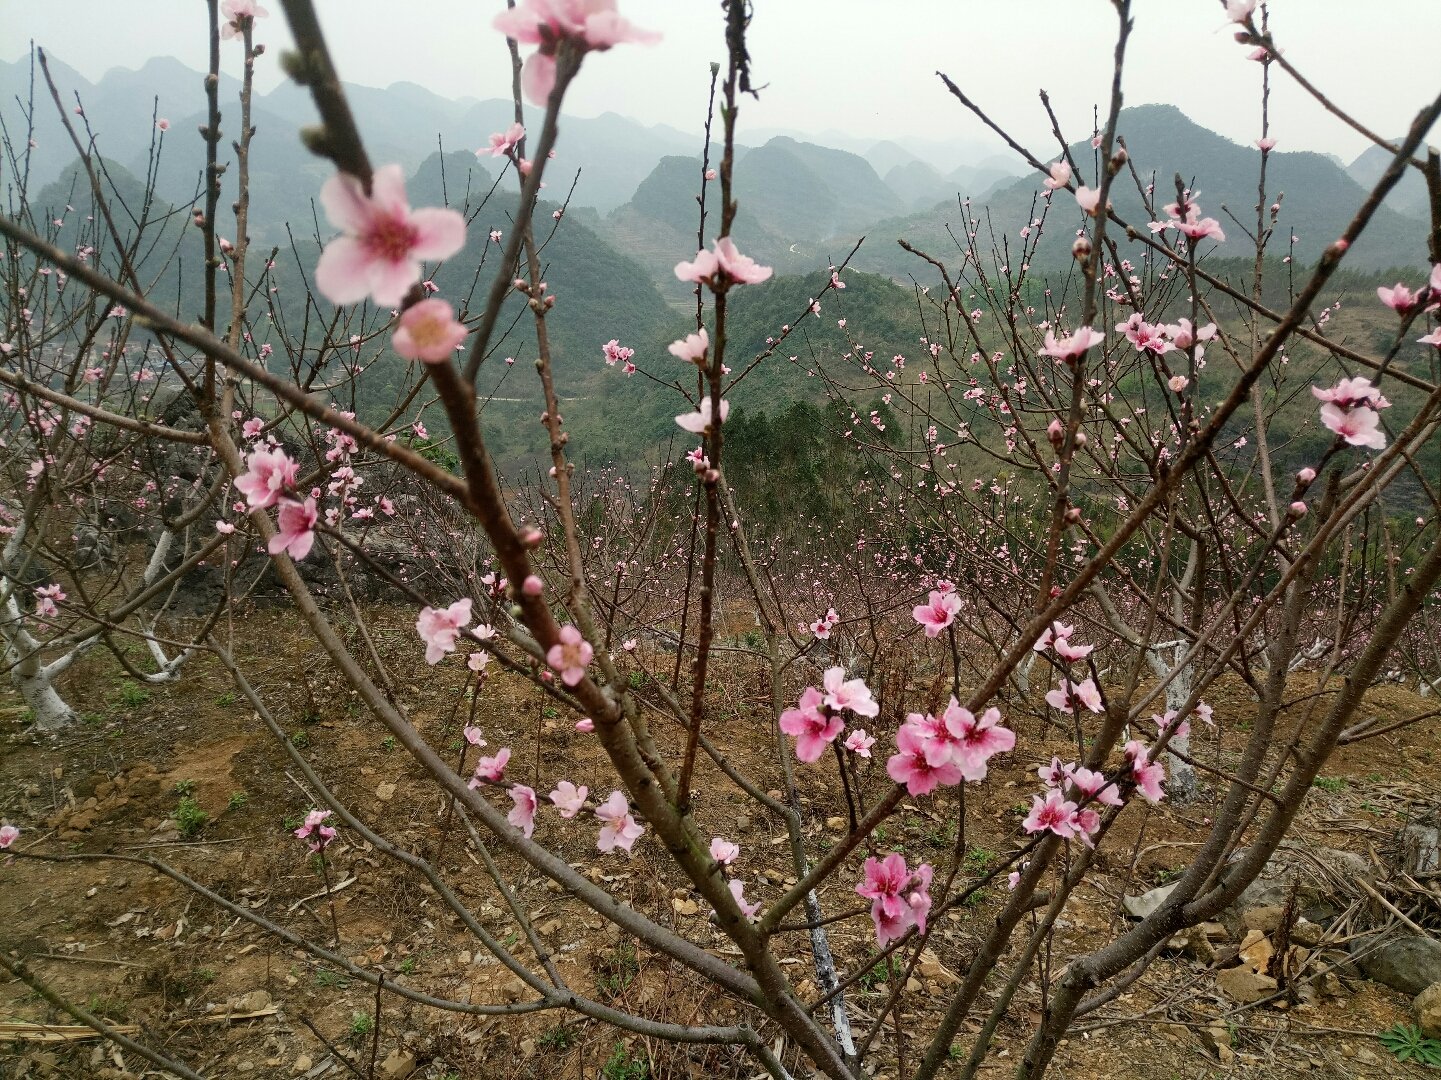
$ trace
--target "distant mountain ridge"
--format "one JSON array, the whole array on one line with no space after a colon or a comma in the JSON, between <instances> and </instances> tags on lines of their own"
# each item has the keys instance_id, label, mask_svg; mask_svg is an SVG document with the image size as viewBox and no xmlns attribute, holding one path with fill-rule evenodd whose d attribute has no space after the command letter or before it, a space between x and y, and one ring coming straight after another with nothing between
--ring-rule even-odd
<instances>
[{"instance_id":1,"label":"distant mountain ridge","mask_svg":"<svg viewBox=\"0 0 1441 1080\"><path fill-rule=\"evenodd\" d=\"M1173 105L1148 104L1126 108L1120 114L1118 129L1142 184L1153 184L1156 209L1174 200L1174 176L1198 191L1203 212L1220 220L1228 240L1214 249L1223 256L1247 255L1253 248L1246 231L1255 227L1260 150L1240 145L1194 123ZM1267 198L1280 204L1279 219L1267 250L1309 264L1343 231L1368 194L1370 180L1365 186L1327 154L1275 150L1268 156ZM1425 260L1424 245L1416 242L1425 220L1405 212L1405 201L1393 199L1378 210L1366 232L1347 256L1347 264L1359 271L1415 265ZM1009 238L1012 252L1020 249L1019 231L1046 209L1039 176L1026 176L993 190L990 196L973 201L972 211L979 219L988 216L999 234ZM940 215L928 210L877 223L870 232L873 237L905 237L933 253L954 251L954 241L946 229L961 233L960 213L955 207ZM1071 240L1084 219L1073 197L1063 193L1051 198L1045 231L1030 265L1041 270L1068 265ZM868 244L856 261L860 267L900 278L916 269L915 260L888 244ZM1116 177L1111 199L1118 215L1139 229L1152 219L1128 170ZM1071 156L1082 166L1078 182L1096 186L1094 152L1088 140L1070 145ZM1360 176L1368 176L1363 161Z\"/></svg>"},{"instance_id":2,"label":"distant mountain ridge","mask_svg":"<svg viewBox=\"0 0 1441 1080\"><path fill-rule=\"evenodd\" d=\"M901 236L934 253L953 252L963 199L1018 250L1020 230L1044 209L1037 176L1018 176L1020 164L983 143L954 138L869 140L837 131L819 134L749 131L755 142L737 147L734 179L739 211L733 231L742 249L783 274L809 273L845 256L860 236L867 236L855 267L906 281L918 264L894 243ZM674 263L696 250L701 170L699 138L663 125L647 126L613 113L592 118L562 117L559 153L549 168L547 197L560 201L574 188L570 207L605 246L634 260L669 304L682 304L689 292L672 274ZM68 108L78 95L101 153L144 177L157 142L164 145L155 173L158 196L181 207L197 195L204 147L195 131L205 120L202 76L171 57L153 58L137 70L113 69L93 84L53 56L49 62ZM1154 182L1157 205L1170 201L1176 172L1197 188L1205 212L1220 219L1229 237L1220 254L1242 254L1254 223L1259 152L1201 127L1170 105L1140 105L1122 110L1120 128L1142 182ZM329 232L313 201L331 166L303 149L299 130L316 119L305 89L288 82L254 99L251 236L257 247L282 246ZM443 98L414 83L401 82L384 89L354 86L348 89L373 160L399 161L409 174L438 153L468 155L514 118L510 101ZM1270 154L1266 195L1282 205L1270 251L1310 263L1341 232L1384 164L1384 152L1373 148L1345 168L1326 155L1278 150ZM1415 241L1425 191L1409 176L1381 210L1347 261L1361 270L1418 262L1424 255ZM76 157L42 82L38 83L30 166L33 192L60 176ZM1032 264L1037 270L1068 265L1070 236L1082 217L1072 198L1055 198ZM27 131L18 103L30 95L30 61L0 62L0 110L13 139ZM1140 228L1150 219L1134 182L1123 173L1112 194L1118 213ZM237 80L221 76L223 151L228 157L238 117ZM471 184L492 183L499 163L483 157L466 171ZM1093 151L1085 140L1070 149L1093 184ZM505 204L497 202L476 227L506 227ZM718 185L711 184L707 240L718 226ZM154 124L156 116L171 121L162 139ZM453 202L465 192L446 190Z\"/></svg>"}]
</instances>

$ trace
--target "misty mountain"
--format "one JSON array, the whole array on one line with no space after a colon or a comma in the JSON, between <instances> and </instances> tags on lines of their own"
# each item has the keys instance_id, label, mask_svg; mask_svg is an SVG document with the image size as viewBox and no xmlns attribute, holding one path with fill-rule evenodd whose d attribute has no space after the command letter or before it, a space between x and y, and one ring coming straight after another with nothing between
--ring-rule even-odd
<instances>
[{"instance_id":1,"label":"misty mountain","mask_svg":"<svg viewBox=\"0 0 1441 1080\"><path fill-rule=\"evenodd\" d=\"M53 56L49 62L67 112L79 96L101 152L143 176L158 116L170 119L159 193L174 203L189 201L203 166L204 147L196 131L206 112L202 75L170 57L153 58L138 70L112 69L95 85ZM437 150L472 150L485 144L490 133L507 127L515 118L510 101L443 98L413 83L397 83L383 89L346 84L373 161L398 161L409 170ZM553 188L567 188L579 172L573 203L608 210L626 201L663 155L698 152L699 139L663 125L647 126L612 113L593 118L563 116L561 150L553 165ZM257 214L256 228L309 218L308 204L326 170L299 142L298 129L318 121L308 92L288 80L252 102L256 131L251 164L256 173L275 176L287 190L274 193L276 219L265 213ZM75 156L37 67L35 82L35 144L30 160L32 182L44 185L57 177ZM13 137L23 149L31 87L31 61L0 62L0 110ZM238 132L238 81L222 75L220 87L224 157ZM271 234L254 234L262 243L276 239Z\"/></svg>"},{"instance_id":2,"label":"misty mountain","mask_svg":"<svg viewBox=\"0 0 1441 1080\"><path fill-rule=\"evenodd\" d=\"M1251 241L1227 212L1254 229L1259 150L1233 142L1192 122L1173 105L1143 105L1122 110L1119 128L1142 184L1154 184L1157 206L1174 200L1174 176L1179 173L1187 186L1197 190L1203 212L1220 220L1229 239L1215 249L1222 257L1247 255ZM1342 231L1365 199L1367 190L1326 155L1308 152L1272 152L1267 175L1267 196L1281 203L1279 222L1269 250L1275 256L1291 254L1301 263L1313 262ZM900 277L917 270L916 261L887 241L904 236L935 255L955 251L948 229L961 232L960 212L953 207L941 215L928 210L881 222L872 228L870 236L887 242L868 244L856 261L859 267ZM1416 242L1421 220L1385 205L1347 257L1347 265L1360 270L1417 264L1425 259L1424 247ZM982 218L988 214L998 236L1007 238L1012 255L1020 250L1019 230L1047 209L1038 177L1023 177L974 202L972 212ZM1068 265L1071 239L1084 218L1070 195L1052 199L1045 230L1031 265L1040 270ZM1140 228L1150 219L1135 182L1124 172L1113 185L1112 201L1118 215ZM1094 153L1088 140L1071 145L1072 157L1083 166L1082 181L1095 186Z\"/></svg>"},{"instance_id":3,"label":"misty mountain","mask_svg":"<svg viewBox=\"0 0 1441 1080\"><path fill-rule=\"evenodd\" d=\"M1400 213L1424 218L1429 212L1429 199L1424 178L1413 168L1408 168L1386 199L1384 205ZM1374 186L1391 162L1392 156L1381 147L1373 145L1361 153L1345 170L1359 184L1368 189Z\"/></svg>"}]
</instances>

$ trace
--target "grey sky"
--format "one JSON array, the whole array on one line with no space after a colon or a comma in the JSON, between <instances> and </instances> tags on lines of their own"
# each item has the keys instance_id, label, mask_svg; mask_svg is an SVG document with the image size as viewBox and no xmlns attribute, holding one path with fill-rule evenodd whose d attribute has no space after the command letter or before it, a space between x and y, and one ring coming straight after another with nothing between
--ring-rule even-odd
<instances>
[{"instance_id":1,"label":"grey sky","mask_svg":"<svg viewBox=\"0 0 1441 1080\"><path fill-rule=\"evenodd\" d=\"M1073 140L1089 132L1092 104L1106 99L1115 22L1110 4L1097 0L756 0L751 45L755 74L767 89L741 112L741 128L793 128L819 135L831 129L866 139L986 139L982 127L946 94L933 71L941 69L1043 155L1053 152L1035 91L1047 88ZM1441 89L1435 42L1441 39L1441 3L1436 0L1273 0L1272 27L1288 58L1372 128L1390 136L1404 130L1420 105ZM342 78L377 87L405 79L447 96L503 97L508 93L508 69L501 39L488 25L501 0L318 0ZM1243 59L1247 50L1233 42L1217 0L1134 0L1136 23L1125 86L1127 103L1170 102L1204 125L1244 144L1259 136L1259 65ZM722 57L720 5L712 0L621 0L620 9L633 22L666 35L656 47L624 46L590 59L568 104L580 116L613 111L647 122L695 130L703 108L708 61ZM137 67L150 56L169 54L200 70L206 62L202 0L47 0L0 0L0 57L15 59L34 40L93 80L112 66ZM1273 79L1272 122L1281 149L1332 151L1348 161L1366 145L1277 73ZM279 80L278 51L290 43L277 0L256 36L273 47L259 79L265 89ZM239 50L233 43L223 51L234 71Z\"/></svg>"}]
</instances>

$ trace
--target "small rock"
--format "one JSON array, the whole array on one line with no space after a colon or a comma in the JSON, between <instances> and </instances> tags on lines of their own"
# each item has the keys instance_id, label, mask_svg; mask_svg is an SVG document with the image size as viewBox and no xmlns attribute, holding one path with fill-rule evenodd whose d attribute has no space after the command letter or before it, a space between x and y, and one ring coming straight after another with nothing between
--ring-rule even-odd
<instances>
[{"instance_id":1,"label":"small rock","mask_svg":"<svg viewBox=\"0 0 1441 1080\"><path fill-rule=\"evenodd\" d=\"M738 832L745 832L751 827L752 821L749 815L745 814L740 814L734 819L735 827Z\"/></svg>"},{"instance_id":2,"label":"small rock","mask_svg":"<svg viewBox=\"0 0 1441 1080\"><path fill-rule=\"evenodd\" d=\"M1436 1039L1441 1039L1441 981L1431 985L1415 997L1413 1004L1413 1010L1417 1025L1424 1037Z\"/></svg>"},{"instance_id":3,"label":"small rock","mask_svg":"<svg viewBox=\"0 0 1441 1080\"><path fill-rule=\"evenodd\" d=\"M1429 937L1411 936L1398 936L1385 942L1373 952L1362 956L1359 962L1367 977L1406 994L1418 995L1432 985L1441 981L1441 942Z\"/></svg>"},{"instance_id":4,"label":"small rock","mask_svg":"<svg viewBox=\"0 0 1441 1080\"><path fill-rule=\"evenodd\" d=\"M1254 972L1263 973L1268 969L1274 954L1274 949L1269 939L1257 930L1250 930L1243 941L1240 953L1241 958Z\"/></svg>"},{"instance_id":5,"label":"small rock","mask_svg":"<svg viewBox=\"0 0 1441 1080\"><path fill-rule=\"evenodd\" d=\"M1123 896L1123 905L1127 913L1135 918L1143 919L1148 917L1158 909L1180 882L1176 882L1153 889L1137 897L1129 896Z\"/></svg>"},{"instance_id":6,"label":"small rock","mask_svg":"<svg viewBox=\"0 0 1441 1080\"><path fill-rule=\"evenodd\" d=\"M263 990L256 990L231 999L229 1004L232 1012L251 1013L263 1011L271 1006L271 995Z\"/></svg>"},{"instance_id":7,"label":"small rock","mask_svg":"<svg viewBox=\"0 0 1441 1080\"><path fill-rule=\"evenodd\" d=\"M1216 953L1203 926L1195 926L1188 929L1170 939L1168 947L1198 962L1209 965L1216 961Z\"/></svg>"},{"instance_id":8,"label":"small rock","mask_svg":"<svg viewBox=\"0 0 1441 1080\"><path fill-rule=\"evenodd\" d=\"M382 802L387 802L394 797L397 787L395 783L386 781L380 784L377 788L375 792L376 797Z\"/></svg>"},{"instance_id":9,"label":"small rock","mask_svg":"<svg viewBox=\"0 0 1441 1080\"><path fill-rule=\"evenodd\" d=\"M412 1052L393 1049L380 1065L380 1074L388 1080L404 1080L412 1074L416 1067L416 1058Z\"/></svg>"},{"instance_id":10,"label":"small rock","mask_svg":"<svg viewBox=\"0 0 1441 1080\"><path fill-rule=\"evenodd\" d=\"M1219 970L1216 976L1217 986L1226 996L1241 1004L1249 1004L1260 1000L1275 991L1278 985L1275 979L1255 972L1246 967Z\"/></svg>"},{"instance_id":11,"label":"small rock","mask_svg":"<svg viewBox=\"0 0 1441 1080\"><path fill-rule=\"evenodd\" d=\"M1320 943L1324 932L1323 928L1303 917L1298 919L1291 929L1290 934L1290 939L1293 943L1313 948Z\"/></svg>"},{"instance_id":12,"label":"small rock","mask_svg":"<svg viewBox=\"0 0 1441 1080\"><path fill-rule=\"evenodd\" d=\"M1356 1061L1364 1065L1373 1066L1377 1066L1381 1065L1381 1058L1365 1046L1357 1049L1355 1057Z\"/></svg>"},{"instance_id":13,"label":"small rock","mask_svg":"<svg viewBox=\"0 0 1441 1080\"><path fill-rule=\"evenodd\" d=\"M826 819L826 828L837 831L842 830L846 827L846 823L845 819L838 816L834 816Z\"/></svg>"},{"instance_id":14,"label":"small rock","mask_svg":"<svg viewBox=\"0 0 1441 1080\"><path fill-rule=\"evenodd\" d=\"M1228 1063L1234 1056L1231 1045L1231 1035L1229 1029L1223 1024L1216 1024L1208 1028L1204 1028L1197 1031L1197 1036L1205 1048L1219 1060L1223 1063Z\"/></svg>"},{"instance_id":15,"label":"small rock","mask_svg":"<svg viewBox=\"0 0 1441 1080\"><path fill-rule=\"evenodd\" d=\"M1374 870L1366 859L1354 853L1318 845L1303 852L1281 850L1274 853L1256 878L1246 886L1234 904L1222 913L1221 918L1229 927L1238 927L1244 912L1258 908L1284 905L1294 892L1301 914L1315 922L1331 919L1347 906L1349 898L1334 882L1359 877L1369 877ZM1233 854L1231 864L1223 874L1224 881L1233 865L1247 854L1248 849L1242 848ZM1323 875L1314 863L1322 863L1331 873Z\"/></svg>"},{"instance_id":16,"label":"small rock","mask_svg":"<svg viewBox=\"0 0 1441 1080\"><path fill-rule=\"evenodd\" d=\"M1268 905L1247 910L1242 915L1241 924L1248 931L1259 931L1264 934L1270 934L1278 928L1284 912L1284 907L1279 905Z\"/></svg>"}]
</instances>

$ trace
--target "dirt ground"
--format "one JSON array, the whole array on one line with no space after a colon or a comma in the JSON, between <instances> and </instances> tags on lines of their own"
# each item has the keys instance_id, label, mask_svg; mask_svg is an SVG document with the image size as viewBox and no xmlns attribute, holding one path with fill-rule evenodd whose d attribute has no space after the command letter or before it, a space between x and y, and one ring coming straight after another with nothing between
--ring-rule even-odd
<instances>
[{"instance_id":1,"label":"dirt ground","mask_svg":"<svg viewBox=\"0 0 1441 1080\"><path fill-rule=\"evenodd\" d=\"M577 1017L542 1012L504 1021L450 1013L386 996L377 1022L374 992L136 862L12 860L0 864L0 947L66 996L211 1077L336 1077L374 1074L432 1078L751 1078L758 1068L728 1049L666 1047ZM56 741L30 736L19 699L0 690L0 817L23 828L19 850L158 858L235 903L324 943L334 936L324 882L291 830L318 800L214 660L203 656L172 686L140 686L98 652L76 668L63 689L85 720ZM1118 999L1081 1020L1059 1051L1053 1076L1172 1080L1222 1076L1402 1077L1427 1073L1394 1060L1375 1035L1410 1016L1410 1000L1344 969L1315 1000L1243 1010L1218 989L1214 967L1235 957L1236 934L1217 939L1212 963L1170 951ZM252 682L301 751L357 813L397 842L435 862L489 930L512 942L518 932L461 830L446 826L446 805L281 611L247 615L239 649ZM326 856L342 952L414 990L475 1003L521 1000L523 987L467 934L426 882L343 831ZM668 961L649 954L495 845L493 851L567 980L601 999L660 1020L722 1022L737 1015L731 1003ZM1339 751L1305 806L1296 838L1381 861L1404 818L1438 799L1434 749L1441 746L1441 722L1434 718ZM1061 920L1052 971L1123 924L1119 900L1175 878L1207 824L1208 796L1190 807L1127 810L1097 876L1079 892ZM545 793L563 776L603 794L613 787L595 742L519 678L497 673L482 692L476 715L492 747L515 746L510 776ZM722 955L735 955L689 891L669 888L649 833L630 859L597 853L592 830L569 828L542 811L536 835L629 903ZM966 871L981 871L1018 845L1037 763L1068 747L1060 733L1016 713L1020 752L993 762L990 780L967 789ZM460 664L420 667L407 613L376 612L376 644L397 678L397 697L436 747L458 747ZM702 774L701 823L740 843L748 899L769 901L793 880L782 828L715 774ZM946 986L964 969L1005 886L947 915L901 1004L902 1028L923 1032ZM144 1061L92 1039L44 1043L29 1029L0 1046L0 1077L124 1077L144 1074ZM778 783L759 675L737 660L718 677L720 705L710 729L754 775ZM955 845L954 794L924 801L901 830L889 824L877 843L940 864ZM809 832L819 847L844 831L845 804L829 770L800 769ZM1034 979L1019 992L984 1069L1005 1076L1041 1009ZM1212 701L1224 735L1196 734L1199 759L1225 761L1252 702L1239 685ZM18 980L0 982L0 1021L63 1025L73 1022ZM868 918L834 924L829 936L843 972L875 954ZM891 991L882 971L847 995L855 1022L864 1032ZM1370 713L1398 719L1426 708L1422 699L1390 685L1368 696ZM792 934L788 965L802 997L816 993L804 934ZM843 875L821 895L827 911L844 911L852 875ZM884 736L866 784L871 795L884 787ZM621 662L665 669L672 657L641 654ZM880 1035L883 1059L896 1062L896 1034ZM977 1028L970 1024L956 1042L961 1058ZM1125 872L1132 850L1140 852L1134 880ZM908 1037L901 1050L913 1064L918 1046Z\"/></svg>"}]
</instances>

